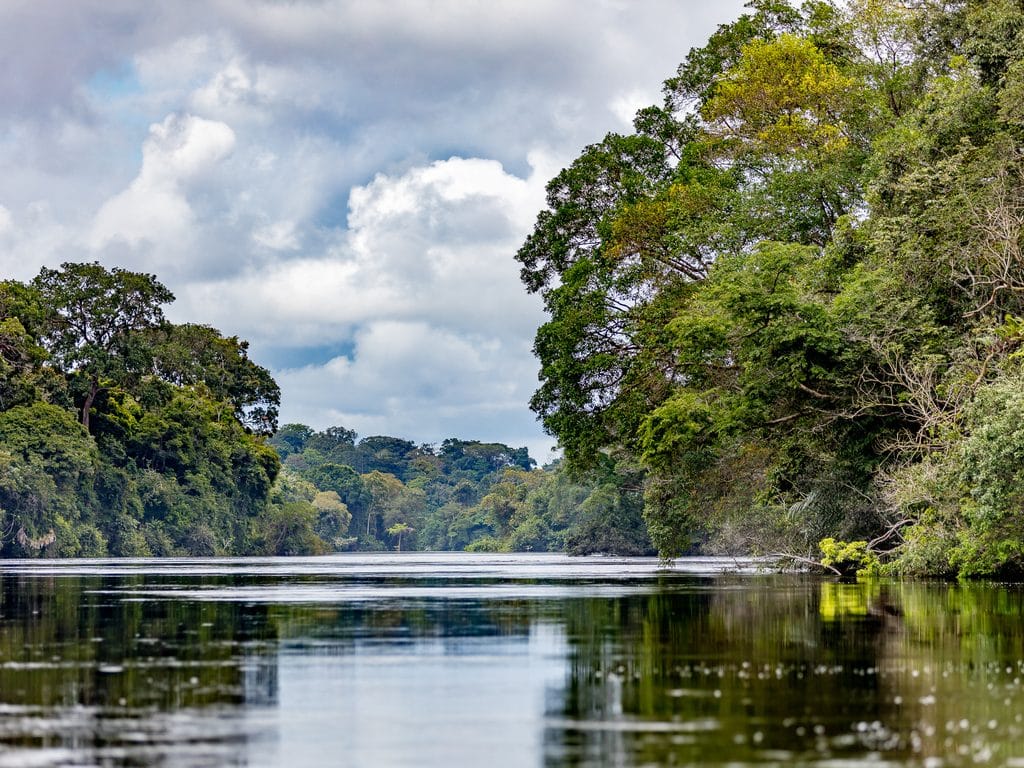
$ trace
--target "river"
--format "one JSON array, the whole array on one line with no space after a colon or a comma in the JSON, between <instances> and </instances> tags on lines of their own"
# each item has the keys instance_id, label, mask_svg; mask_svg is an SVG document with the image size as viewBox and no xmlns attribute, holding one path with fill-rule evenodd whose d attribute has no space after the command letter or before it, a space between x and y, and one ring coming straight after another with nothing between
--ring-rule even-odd
<instances>
[{"instance_id":1,"label":"river","mask_svg":"<svg viewBox=\"0 0 1024 768\"><path fill-rule=\"evenodd\" d=\"M724 559L682 559L667 568L652 559L407 553L312 558L38 561L0 562L0 766L516 766L919 766L1024 765L1024 589L1019 585L876 582L848 584L810 576L759 573L751 564Z\"/></svg>"}]
</instances>

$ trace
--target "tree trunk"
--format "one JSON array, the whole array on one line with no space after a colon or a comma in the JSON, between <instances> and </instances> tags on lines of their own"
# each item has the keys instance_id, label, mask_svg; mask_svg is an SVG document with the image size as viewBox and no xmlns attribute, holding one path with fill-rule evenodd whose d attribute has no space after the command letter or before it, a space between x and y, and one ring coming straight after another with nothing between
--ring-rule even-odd
<instances>
[{"instance_id":1,"label":"tree trunk","mask_svg":"<svg viewBox=\"0 0 1024 768\"><path fill-rule=\"evenodd\" d=\"M90 413L93 403L99 390L98 380L94 378L90 383L90 388L82 407L81 418L81 423L88 432L89 428Z\"/></svg>"}]
</instances>

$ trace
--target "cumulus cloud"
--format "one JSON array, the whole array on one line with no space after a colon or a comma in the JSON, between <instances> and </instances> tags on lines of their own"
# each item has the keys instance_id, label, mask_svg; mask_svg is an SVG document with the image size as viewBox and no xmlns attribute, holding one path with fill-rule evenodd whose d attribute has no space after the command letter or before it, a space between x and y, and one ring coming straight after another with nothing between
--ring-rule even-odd
<instances>
[{"instance_id":1,"label":"cumulus cloud","mask_svg":"<svg viewBox=\"0 0 1024 768\"><path fill-rule=\"evenodd\" d=\"M275 251L296 251L300 249L300 244L296 229L296 224L292 221L279 221L257 227L252 233L252 239L256 244Z\"/></svg>"},{"instance_id":2,"label":"cumulus cloud","mask_svg":"<svg viewBox=\"0 0 1024 768\"><path fill-rule=\"evenodd\" d=\"M534 366L527 349L509 347L505 340L463 332L459 334L421 322L373 321L357 331L351 356L339 356L324 364L279 372L278 378L294 403L286 407L290 419L310 423L326 422L346 425L362 434L399 434L421 442L435 442L451 435L499 440L518 446L527 445L535 457L545 460L554 441L539 435L532 416L523 406L523 397L530 395L526 383Z\"/></svg>"},{"instance_id":3,"label":"cumulus cloud","mask_svg":"<svg viewBox=\"0 0 1024 768\"><path fill-rule=\"evenodd\" d=\"M165 280L175 280L196 271L198 259L211 254L203 245L216 230L217 219L223 217L223 209L206 198L198 207L190 199L203 182L216 178L217 167L230 155L236 141L234 132L227 124L186 114L173 114L149 127L149 135L143 146L141 170L127 187L104 202L96 213L85 239L85 246L90 255L136 269L158 273Z\"/></svg>"},{"instance_id":4,"label":"cumulus cloud","mask_svg":"<svg viewBox=\"0 0 1024 768\"><path fill-rule=\"evenodd\" d=\"M514 254L543 200L543 185L551 170L542 154L533 156L534 171L526 180L508 173L494 160L452 158L413 168L397 176L379 175L368 184L351 190L346 235L319 257L274 262L245 276L191 285L181 297L190 314L205 314L216 324L250 326L262 343L274 346L343 346L347 351L326 361L277 372L284 392L283 418L321 425L339 423L364 433L391 432L429 443L451 436L472 436L532 445L545 458L550 441L540 436L533 418L524 405L532 392L536 365L529 350L533 332L543 318L538 299L525 293L519 284Z\"/></svg>"},{"instance_id":5,"label":"cumulus cloud","mask_svg":"<svg viewBox=\"0 0 1024 768\"><path fill-rule=\"evenodd\" d=\"M230 153L235 141L234 132L226 124L186 115L170 115L163 122L150 126L150 135L143 148L143 159L141 171L128 188L106 202L98 211L89 236L90 247L97 249L115 240L122 240L133 247L145 239L153 243L173 242L187 235L194 218L187 196L187 184L203 174L211 172L212 167Z\"/></svg>"},{"instance_id":6,"label":"cumulus cloud","mask_svg":"<svg viewBox=\"0 0 1024 768\"><path fill-rule=\"evenodd\" d=\"M545 441L525 404L536 383L530 344L541 315L536 299L522 292L513 256L543 203L543 183L585 146L609 131L627 130L634 109L658 98L658 85L716 25L740 13L743 0L706 3L539 0L361 2L357 0L218 0L198 6L169 0L75 0L34 0L0 5L0 269L19 280L65 260L90 260L158 273L180 299L170 312L174 319L207 322L251 340L254 357L278 370L285 392L284 415L322 427L336 420L364 432L382 432L429 440L455 435L538 445Z\"/></svg>"},{"instance_id":7,"label":"cumulus cloud","mask_svg":"<svg viewBox=\"0 0 1024 768\"><path fill-rule=\"evenodd\" d=\"M219 322L235 321L258 330L258 336L266 342L316 344L348 337L356 326L381 318L405 320L425 319L442 327L521 334L535 328L538 320L537 301L522 290L513 256L543 201L543 186L548 170L541 155L533 159L542 168L525 180L508 173L494 160L454 158L411 169L400 176L379 175L367 185L352 189L345 235L322 255L272 262L245 275L192 285L183 300L195 303L195 310L213 314ZM253 236L268 237L262 227Z\"/></svg>"}]
</instances>

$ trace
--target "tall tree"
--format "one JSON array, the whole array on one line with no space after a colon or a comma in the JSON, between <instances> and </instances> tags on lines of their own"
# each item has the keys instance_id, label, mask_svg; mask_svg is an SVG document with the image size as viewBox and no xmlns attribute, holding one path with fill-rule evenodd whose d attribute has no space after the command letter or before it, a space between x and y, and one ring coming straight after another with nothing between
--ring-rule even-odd
<instances>
[{"instance_id":1,"label":"tall tree","mask_svg":"<svg viewBox=\"0 0 1024 768\"><path fill-rule=\"evenodd\" d=\"M248 355L248 343L235 336L225 338L215 329L208 326L191 324L175 325L165 323L151 333L155 372L163 379L177 385L205 385L214 399L226 403L234 416L249 430L259 435L271 435L277 430L277 417L280 400L280 389L267 370L252 361Z\"/></svg>"},{"instance_id":2,"label":"tall tree","mask_svg":"<svg viewBox=\"0 0 1024 768\"><path fill-rule=\"evenodd\" d=\"M559 441L572 468L593 471L607 460L642 470L648 528L662 553L673 556L723 529L723 516L768 514L746 530L766 530L777 523L807 547L822 532L870 531L879 521L869 512L878 497L870 482L893 433L907 427L906 412L889 409L905 394L903 384L887 385L888 403L866 397L884 377L885 355L876 344L881 296L895 295L923 322L934 315L926 300L900 289L899 277L875 272L869 190L886 206L906 186L886 176L902 176L909 163L922 162L899 137L913 133L910 115L927 91L928 78L947 73L953 47L941 48L925 32L942 26L928 15L949 18L952 4L909 4L891 0L858 0L848 6L811 0L798 7L780 0L753 0L746 15L717 31L703 48L695 49L665 86L665 104L640 111L634 136L612 136L590 148L548 185L548 205L517 256L527 290L541 293L550 316L535 337L542 384L530 403ZM950 296L937 261L911 269L907 286L929 278ZM608 490L623 503L597 505L622 515L635 483ZM936 229L906 221L891 239ZM936 335L923 328L901 338L914 344ZM958 206L955 196L936 197L933 184L920 196ZM933 103L927 113L934 122L943 109ZM921 187L939 176L922 170ZM983 111L965 111L968 126ZM886 290L871 298L872 284Z\"/></svg>"},{"instance_id":3,"label":"tall tree","mask_svg":"<svg viewBox=\"0 0 1024 768\"><path fill-rule=\"evenodd\" d=\"M162 306L175 300L173 294L152 275L114 268L109 270L97 263L63 263L60 269L43 268L32 282L48 312L41 340L56 364L66 372L80 377L84 382L80 415L80 422L88 429L91 410L100 390L110 383L124 383L147 370L151 363L151 352L145 334L165 323Z\"/></svg>"}]
</instances>

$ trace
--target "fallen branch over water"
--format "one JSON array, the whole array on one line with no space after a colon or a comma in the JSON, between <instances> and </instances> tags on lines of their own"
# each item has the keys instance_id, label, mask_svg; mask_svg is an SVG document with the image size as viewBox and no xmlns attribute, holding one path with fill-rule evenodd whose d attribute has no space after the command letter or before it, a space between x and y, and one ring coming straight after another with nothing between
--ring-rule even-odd
<instances>
[{"instance_id":1,"label":"fallen branch over water","mask_svg":"<svg viewBox=\"0 0 1024 768\"><path fill-rule=\"evenodd\" d=\"M838 576L845 575L837 568L814 559L790 553L783 553L772 553L766 556L766 558L773 558L782 561L788 560L823 569L829 571Z\"/></svg>"}]
</instances>

